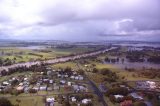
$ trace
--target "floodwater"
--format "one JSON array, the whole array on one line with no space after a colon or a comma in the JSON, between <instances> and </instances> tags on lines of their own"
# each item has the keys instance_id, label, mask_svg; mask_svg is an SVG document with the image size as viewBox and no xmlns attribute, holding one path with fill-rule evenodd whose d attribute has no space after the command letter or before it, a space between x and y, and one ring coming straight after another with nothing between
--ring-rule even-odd
<instances>
[{"instance_id":1,"label":"floodwater","mask_svg":"<svg viewBox=\"0 0 160 106\"><path fill-rule=\"evenodd\" d=\"M41 50L46 48L43 46L27 46L25 47L18 47L16 48L23 49L36 50Z\"/></svg>"},{"instance_id":2,"label":"floodwater","mask_svg":"<svg viewBox=\"0 0 160 106\"><path fill-rule=\"evenodd\" d=\"M112 44L115 45L127 46L140 47L145 47L143 46L147 47L151 47L158 48L160 47L160 44L151 44L143 43L131 44L133 43L127 44L123 43L121 44Z\"/></svg>"},{"instance_id":3,"label":"floodwater","mask_svg":"<svg viewBox=\"0 0 160 106\"><path fill-rule=\"evenodd\" d=\"M134 68L139 69L143 69L143 67L148 68L146 69L152 68L156 69L160 69L160 64L156 64L148 62L144 61L146 62L130 62L126 60L123 62L125 63L119 62L114 63L104 62L104 64L111 64L117 66L115 67L119 67L123 69L128 68Z\"/></svg>"}]
</instances>

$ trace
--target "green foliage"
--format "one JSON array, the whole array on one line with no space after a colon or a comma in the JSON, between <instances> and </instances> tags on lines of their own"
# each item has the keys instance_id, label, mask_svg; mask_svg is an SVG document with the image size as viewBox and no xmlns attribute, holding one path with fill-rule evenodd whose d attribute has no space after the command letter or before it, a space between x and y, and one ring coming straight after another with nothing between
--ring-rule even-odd
<instances>
[{"instance_id":1,"label":"green foliage","mask_svg":"<svg viewBox=\"0 0 160 106\"><path fill-rule=\"evenodd\" d=\"M134 103L133 106L147 106L144 102L140 101L138 101Z\"/></svg>"},{"instance_id":2,"label":"green foliage","mask_svg":"<svg viewBox=\"0 0 160 106\"><path fill-rule=\"evenodd\" d=\"M5 98L0 98L0 106L13 106L9 100Z\"/></svg>"},{"instance_id":3,"label":"green foliage","mask_svg":"<svg viewBox=\"0 0 160 106\"><path fill-rule=\"evenodd\" d=\"M113 95L127 95L129 92L127 88L119 87L115 87L117 88L112 88L107 91L106 96Z\"/></svg>"}]
</instances>

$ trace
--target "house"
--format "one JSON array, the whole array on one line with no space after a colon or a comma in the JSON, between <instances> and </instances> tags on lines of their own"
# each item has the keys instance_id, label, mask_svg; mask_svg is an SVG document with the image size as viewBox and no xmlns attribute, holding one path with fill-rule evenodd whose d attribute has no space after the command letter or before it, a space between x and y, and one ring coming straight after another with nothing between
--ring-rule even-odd
<instances>
[{"instance_id":1,"label":"house","mask_svg":"<svg viewBox=\"0 0 160 106\"><path fill-rule=\"evenodd\" d=\"M41 85L38 81L36 84L36 86L40 86Z\"/></svg>"},{"instance_id":2,"label":"house","mask_svg":"<svg viewBox=\"0 0 160 106\"><path fill-rule=\"evenodd\" d=\"M78 85L72 85L74 90L75 90L79 89Z\"/></svg>"},{"instance_id":3,"label":"house","mask_svg":"<svg viewBox=\"0 0 160 106\"><path fill-rule=\"evenodd\" d=\"M54 102L56 100L53 98L46 98L46 102Z\"/></svg>"},{"instance_id":4,"label":"house","mask_svg":"<svg viewBox=\"0 0 160 106\"><path fill-rule=\"evenodd\" d=\"M24 85L29 85L29 82L28 81L24 81L23 84Z\"/></svg>"},{"instance_id":5,"label":"house","mask_svg":"<svg viewBox=\"0 0 160 106\"><path fill-rule=\"evenodd\" d=\"M77 76L76 75L75 80L78 80L80 78Z\"/></svg>"},{"instance_id":6,"label":"house","mask_svg":"<svg viewBox=\"0 0 160 106\"><path fill-rule=\"evenodd\" d=\"M70 82L68 82L68 86L71 86L73 84Z\"/></svg>"},{"instance_id":7,"label":"house","mask_svg":"<svg viewBox=\"0 0 160 106\"><path fill-rule=\"evenodd\" d=\"M53 80L49 80L49 83L52 84L53 84Z\"/></svg>"},{"instance_id":8,"label":"house","mask_svg":"<svg viewBox=\"0 0 160 106\"><path fill-rule=\"evenodd\" d=\"M23 91L24 90L24 86L19 86L15 89L18 91Z\"/></svg>"},{"instance_id":9,"label":"house","mask_svg":"<svg viewBox=\"0 0 160 106\"><path fill-rule=\"evenodd\" d=\"M147 84L151 89L155 89L156 87L156 83L152 81L146 81Z\"/></svg>"},{"instance_id":10,"label":"house","mask_svg":"<svg viewBox=\"0 0 160 106\"><path fill-rule=\"evenodd\" d=\"M47 67L46 70L52 70L52 68L51 67Z\"/></svg>"},{"instance_id":11,"label":"house","mask_svg":"<svg viewBox=\"0 0 160 106\"><path fill-rule=\"evenodd\" d=\"M75 79L75 76L72 76L69 78L74 79Z\"/></svg>"},{"instance_id":12,"label":"house","mask_svg":"<svg viewBox=\"0 0 160 106\"><path fill-rule=\"evenodd\" d=\"M29 89L29 87L25 87L24 90L25 93L28 93Z\"/></svg>"},{"instance_id":13,"label":"house","mask_svg":"<svg viewBox=\"0 0 160 106\"><path fill-rule=\"evenodd\" d=\"M142 89L156 89L156 87L157 87L155 82L151 81L144 81L146 82L142 81L138 81L140 82L137 82L137 88Z\"/></svg>"},{"instance_id":14,"label":"house","mask_svg":"<svg viewBox=\"0 0 160 106\"><path fill-rule=\"evenodd\" d=\"M1 84L5 86L9 85L11 84L7 82L9 81L5 81Z\"/></svg>"},{"instance_id":15,"label":"house","mask_svg":"<svg viewBox=\"0 0 160 106\"><path fill-rule=\"evenodd\" d=\"M65 80L61 80L60 82L61 84L65 84L67 82Z\"/></svg>"},{"instance_id":16,"label":"house","mask_svg":"<svg viewBox=\"0 0 160 106\"><path fill-rule=\"evenodd\" d=\"M52 91L53 90L52 87L47 87L47 91Z\"/></svg>"},{"instance_id":17,"label":"house","mask_svg":"<svg viewBox=\"0 0 160 106\"><path fill-rule=\"evenodd\" d=\"M54 106L54 103L55 99L53 98L46 98L47 106Z\"/></svg>"},{"instance_id":18,"label":"house","mask_svg":"<svg viewBox=\"0 0 160 106\"><path fill-rule=\"evenodd\" d=\"M55 90L59 90L61 88L57 85L54 85L53 89Z\"/></svg>"},{"instance_id":19,"label":"house","mask_svg":"<svg viewBox=\"0 0 160 106\"><path fill-rule=\"evenodd\" d=\"M57 78L58 76L60 79L61 75L62 74L57 74Z\"/></svg>"},{"instance_id":20,"label":"house","mask_svg":"<svg viewBox=\"0 0 160 106\"><path fill-rule=\"evenodd\" d=\"M74 71L73 70L73 75L76 75L78 73Z\"/></svg>"},{"instance_id":21,"label":"house","mask_svg":"<svg viewBox=\"0 0 160 106\"><path fill-rule=\"evenodd\" d=\"M52 72L51 71L47 71L47 75L52 75Z\"/></svg>"},{"instance_id":22,"label":"house","mask_svg":"<svg viewBox=\"0 0 160 106\"><path fill-rule=\"evenodd\" d=\"M37 91L39 90L39 87L38 87L34 86L36 87L31 88Z\"/></svg>"},{"instance_id":23,"label":"house","mask_svg":"<svg viewBox=\"0 0 160 106\"><path fill-rule=\"evenodd\" d=\"M39 90L43 90L41 91L47 90L47 86L40 86Z\"/></svg>"},{"instance_id":24,"label":"house","mask_svg":"<svg viewBox=\"0 0 160 106\"><path fill-rule=\"evenodd\" d=\"M23 83L19 83L19 86L23 86Z\"/></svg>"},{"instance_id":25,"label":"house","mask_svg":"<svg viewBox=\"0 0 160 106\"><path fill-rule=\"evenodd\" d=\"M118 85L121 87L126 88L126 86L124 85Z\"/></svg>"},{"instance_id":26,"label":"house","mask_svg":"<svg viewBox=\"0 0 160 106\"><path fill-rule=\"evenodd\" d=\"M45 74L43 73L45 72L40 72L41 75Z\"/></svg>"},{"instance_id":27,"label":"house","mask_svg":"<svg viewBox=\"0 0 160 106\"><path fill-rule=\"evenodd\" d=\"M87 89L83 86L79 86L80 91L86 91Z\"/></svg>"},{"instance_id":28,"label":"house","mask_svg":"<svg viewBox=\"0 0 160 106\"><path fill-rule=\"evenodd\" d=\"M82 102L82 104L87 104L91 102L91 99L83 99Z\"/></svg>"},{"instance_id":29,"label":"house","mask_svg":"<svg viewBox=\"0 0 160 106\"><path fill-rule=\"evenodd\" d=\"M50 80L46 78L47 79L43 79L44 82L48 82Z\"/></svg>"},{"instance_id":30,"label":"house","mask_svg":"<svg viewBox=\"0 0 160 106\"><path fill-rule=\"evenodd\" d=\"M66 73L65 78L68 78L68 75Z\"/></svg>"},{"instance_id":31,"label":"house","mask_svg":"<svg viewBox=\"0 0 160 106\"><path fill-rule=\"evenodd\" d=\"M77 79L82 80L84 79L83 76L78 76L80 77Z\"/></svg>"},{"instance_id":32,"label":"house","mask_svg":"<svg viewBox=\"0 0 160 106\"><path fill-rule=\"evenodd\" d=\"M83 65L86 67L88 67L88 65Z\"/></svg>"},{"instance_id":33,"label":"house","mask_svg":"<svg viewBox=\"0 0 160 106\"><path fill-rule=\"evenodd\" d=\"M134 92L135 93L130 93L130 95L134 98L139 100L143 100L143 97L142 97L136 93Z\"/></svg>"},{"instance_id":34,"label":"house","mask_svg":"<svg viewBox=\"0 0 160 106\"><path fill-rule=\"evenodd\" d=\"M28 81L28 78L24 78L24 81Z\"/></svg>"},{"instance_id":35,"label":"house","mask_svg":"<svg viewBox=\"0 0 160 106\"><path fill-rule=\"evenodd\" d=\"M122 95L114 95L114 96L116 99L125 97Z\"/></svg>"},{"instance_id":36,"label":"house","mask_svg":"<svg viewBox=\"0 0 160 106\"><path fill-rule=\"evenodd\" d=\"M3 89L7 87L5 86L0 85L0 89Z\"/></svg>"},{"instance_id":37,"label":"house","mask_svg":"<svg viewBox=\"0 0 160 106\"><path fill-rule=\"evenodd\" d=\"M75 97L71 97L71 101L74 102L76 102L77 101Z\"/></svg>"}]
</instances>

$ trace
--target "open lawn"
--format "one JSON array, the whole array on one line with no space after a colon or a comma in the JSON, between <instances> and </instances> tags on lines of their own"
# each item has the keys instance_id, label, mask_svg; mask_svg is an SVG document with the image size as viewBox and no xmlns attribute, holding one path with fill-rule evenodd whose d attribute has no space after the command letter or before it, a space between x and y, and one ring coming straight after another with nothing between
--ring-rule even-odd
<instances>
[{"instance_id":1,"label":"open lawn","mask_svg":"<svg viewBox=\"0 0 160 106\"><path fill-rule=\"evenodd\" d=\"M15 73L13 73L13 74L1 77L0 78L0 82L7 80L12 77L15 77L21 75L25 75L32 74L32 72L25 72L21 73L17 72Z\"/></svg>"},{"instance_id":2,"label":"open lawn","mask_svg":"<svg viewBox=\"0 0 160 106\"><path fill-rule=\"evenodd\" d=\"M95 64L96 65L95 68L100 69L106 68L112 71L113 72L115 72L119 77L121 81L131 81L146 80L150 80L154 81L155 80L159 80L157 79L151 79L140 76L135 72L130 72L115 66L116 65L108 64L104 64L95 62L91 62L90 60L90 64L88 64L89 67L85 69L90 69L91 64ZM92 78L97 79L98 82L101 81L104 76L99 74L94 74L90 73L92 77Z\"/></svg>"},{"instance_id":3,"label":"open lawn","mask_svg":"<svg viewBox=\"0 0 160 106\"><path fill-rule=\"evenodd\" d=\"M39 96L33 97L35 96L32 96L28 97L12 97L8 99L10 100L12 104L20 106L44 106L43 97Z\"/></svg>"},{"instance_id":4,"label":"open lawn","mask_svg":"<svg viewBox=\"0 0 160 106\"><path fill-rule=\"evenodd\" d=\"M71 61L71 62L60 63L52 65L51 66L56 69L61 68L71 67L73 69L78 69L77 65L76 64L76 63Z\"/></svg>"},{"instance_id":5,"label":"open lawn","mask_svg":"<svg viewBox=\"0 0 160 106\"><path fill-rule=\"evenodd\" d=\"M77 47L69 48L63 49L65 48L59 49L61 48L46 48L42 50L25 49L24 48L12 47L0 47L0 58L5 59L9 58L7 59L13 60L16 62L14 63L24 62L38 60L38 59L41 60L50 59L58 57L66 56L71 54L82 53L94 50L93 48ZM47 52L48 51L50 52Z\"/></svg>"}]
</instances>

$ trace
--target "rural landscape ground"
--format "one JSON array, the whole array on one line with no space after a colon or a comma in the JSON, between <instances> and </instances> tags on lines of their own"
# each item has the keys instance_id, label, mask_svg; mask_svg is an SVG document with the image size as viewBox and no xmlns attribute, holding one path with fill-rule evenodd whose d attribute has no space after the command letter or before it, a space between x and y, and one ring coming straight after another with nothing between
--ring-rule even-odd
<instances>
[{"instance_id":1,"label":"rural landscape ground","mask_svg":"<svg viewBox=\"0 0 160 106\"><path fill-rule=\"evenodd\" d=\"M11 41L13 42L2 42L0 49L0 96L2 99L0 102L4 102L9 103L15 106L159 106L160 102L160 49L158 43L152 44L154 43L134 42L130 43L124 42L101 43L83 42L76 43L64 42L46 42L48 41L40 42L36 41L32 42Z\"/></svg>"},{"instance_id":2,"label":"rural landscape ground","mask_svg":"<svg viewBox=\"0 0 160 106\"><path fill-rule=\"evenodd\" d=\"M160 106L160 0L0 0L0 106Z\"/></svg>"}]
</instances>

